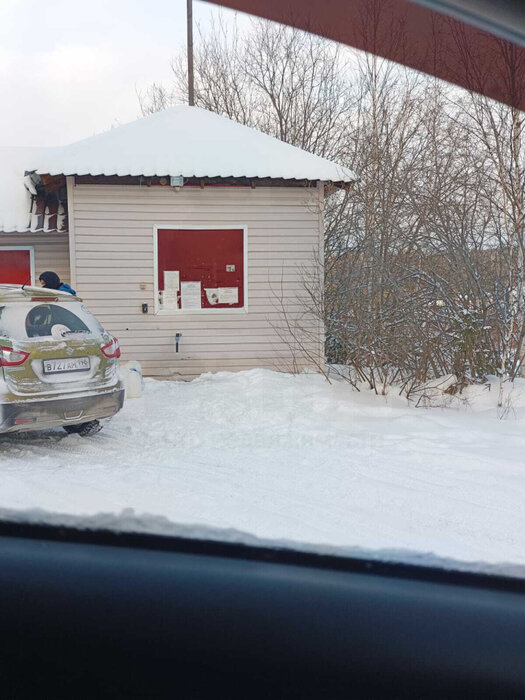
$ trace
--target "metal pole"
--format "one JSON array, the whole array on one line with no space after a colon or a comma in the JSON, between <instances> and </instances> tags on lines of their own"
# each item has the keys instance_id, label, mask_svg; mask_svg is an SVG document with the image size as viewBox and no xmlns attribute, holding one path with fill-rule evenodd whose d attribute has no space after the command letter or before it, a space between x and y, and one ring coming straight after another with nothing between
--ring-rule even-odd
<instances>
[{"instance_id":1,"label":"metal pole","mask_svg":"<svg viewBox=\"0 0 525 700\"><path fill-rule=\"evenodd\" d=\"M194 81L193 58L193 30L192 7L192 0L187 0L187 46L188 68L188 102L190 106L194 106Z\"/></svg>"}]
</instances>

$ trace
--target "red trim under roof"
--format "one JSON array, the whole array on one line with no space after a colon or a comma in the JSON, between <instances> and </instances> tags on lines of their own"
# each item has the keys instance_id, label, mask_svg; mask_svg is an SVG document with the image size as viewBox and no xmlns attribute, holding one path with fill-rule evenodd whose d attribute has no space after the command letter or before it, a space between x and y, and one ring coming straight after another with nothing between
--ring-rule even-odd
<instances>
[{"instance_id":1,"label":"red trim under roof","mask_svg":"<svg viewBox=\"0 0 525 700\"><path fill-rule=\"evenodd\" d=\"M525 49L462 22L406 0L209 0L214 3L296 27L403 64L516 107L525 111Z\"/></svg>"}]
</instances>

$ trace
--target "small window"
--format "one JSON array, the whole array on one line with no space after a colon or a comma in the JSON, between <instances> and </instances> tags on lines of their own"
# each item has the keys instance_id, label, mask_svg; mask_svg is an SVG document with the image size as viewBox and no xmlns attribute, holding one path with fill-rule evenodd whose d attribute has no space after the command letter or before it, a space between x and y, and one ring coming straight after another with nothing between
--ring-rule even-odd
<instances>
[{"instance_id":1,"label":"small window","mask_svg":"<svg viewBox=\"0 0 525 700\"><path fill-rule=\"evenodd\" d=\"M243 228L219 229L163 229L157 230L157 250L159 309L163 311L181 311L190 313L205 311L243 309L245 305L246 290L244 281L245 271L245 232Z\"/></svg>"},{"instance_id":2,"label":"small window","mask_svg":"<svg viewBox=\"0 0 525 700\"><path fill-rule=\"evenodd\" d=\"M30 310L26 317L25 325L28 338L53 336L53 327L60 326L63 333L90 333L89 329L84 322L73 313L67 309L51 304L43 304L34 307Z\"/></svg>"},{"instance_id":3,"label":"small window","mask_svg":"<svg viewBox=\"0 0 525 700\"><path fill-rule=\"evenodd\" d=\"M56 339L75 334L101 335L104 330L98 321L83 304L71 303L36 304L28 302L16 302L0 307L0 336L21 341L43 338Z\"/></svg>"}]
</instances>

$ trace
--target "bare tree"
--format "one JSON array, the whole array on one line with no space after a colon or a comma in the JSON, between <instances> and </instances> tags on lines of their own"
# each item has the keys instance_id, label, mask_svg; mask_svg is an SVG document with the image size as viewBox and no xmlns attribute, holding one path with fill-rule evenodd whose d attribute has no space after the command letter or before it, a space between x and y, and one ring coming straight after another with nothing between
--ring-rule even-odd
<instances>
[{"instance_id":1,"label":"bare tree","mask_svg":"<svg viewBox=\"0 0 525 700\"><path fill-rule=\"evenodd\" d=\"M323 156L339 160L343 156L346 142L346 120L354 98L348 76L348 68L339 47L314 35L261 20L252 20L250 32L241 35L235 26L227 25L220 17L206 34L198 30L194 63L196 105L256 128L289 143ZM142 112L147 114L184 101L187 90L187 68L184 54L179 54L172 62L174 81L169 88L154 84L139 96Z\"/></svg>"},{"instance_id":2,"label":"bare tree","mask_svg":"<svg viewBox=\"0 0 525 700\"><path fill-rule=\"evenodd\" d=\"M474 91L486 80L473 49L462 34L456 36L457 45L461 48L473 89L470 93L467 107L462 114L461 126L477 144L481 157L485 186L483 190L482 204L490 221L492 232L491 246L496 248L502 263L494 276L491 297L497 327L498 373L500 377L499 406L503 400L503 382L508 378L513 379L520 368L525 328L525 171L524 114L516 108L492 101ZM499 69L501 87L511 104L520 104L525 88L525 62L516 47L500 39L486 36L484 50Z\"/></svg>"},{"instance_id":3,"label":"bare tree","mask_svg":"<svg viewBox=\"0 0 525 700\"><path fill-rule=\"evenodd\" d=\"M142 116L146 116L166 109L175 103L175 98L174 93L162 85L154 82L143 91L136 90L137 97L141 108Z\"/></svg>"}]
</instances>

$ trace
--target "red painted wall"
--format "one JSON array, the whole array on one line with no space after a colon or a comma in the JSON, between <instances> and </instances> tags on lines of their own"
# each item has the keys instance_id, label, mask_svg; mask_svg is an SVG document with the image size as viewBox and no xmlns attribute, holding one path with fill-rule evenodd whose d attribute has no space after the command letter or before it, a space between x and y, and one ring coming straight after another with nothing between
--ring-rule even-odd
<instances>
[{"instance_id":1,"label":"red painted wall","mask_svg":"<svg viewBox=\"0 0 525 700\"><path fill-rule=\"evenodd\" d=\"M168 270L178 270L180 274L180 281L198 281L202 282L201 304L202 308L240 308L244 306L243 229L208 229L204 230L186 229L159 229L158 234L158 279L159 291L164 289L163 271ZM204 288L217 288L220 287L238 287L238 304L209 304ZM226 271L226 265L235 265L235 272Z\"/></svg>"},{"instance_id":2,"label":"red painted wall","mask_svg":"<svg viewBox=\"0 0 525 700\"><path fill-rule=\"evenodd\" d=\"M26 250L0 250L0 283L13 284L21 284L28 283L31 274L30 251Z\"/></svg>"}]
</instances>

